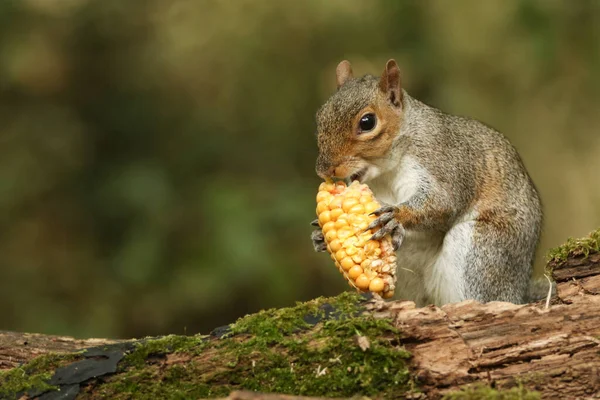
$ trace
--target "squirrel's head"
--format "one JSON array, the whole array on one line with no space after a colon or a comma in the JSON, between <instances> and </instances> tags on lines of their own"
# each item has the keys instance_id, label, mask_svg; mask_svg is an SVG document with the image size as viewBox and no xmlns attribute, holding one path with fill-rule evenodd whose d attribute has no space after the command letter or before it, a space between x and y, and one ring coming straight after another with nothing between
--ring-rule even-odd
<instances>
[{"instance_id":1,"label":"squirrel's head","mask_svg":"<svg viewBox=\"0 0 600 400\"><path fill-rule=\"evenodd\" d=\"M350 62L343 60L336 69L338 91L317 111L317 137L319 152L316 165L316 173L323 178L335 178L367 181L382 173L382 166L399 132L403 114L403 94L398 66L394 60L389 60L380 78L369 75L359 78L353 78Z\"/></svg>"}]
</instances>

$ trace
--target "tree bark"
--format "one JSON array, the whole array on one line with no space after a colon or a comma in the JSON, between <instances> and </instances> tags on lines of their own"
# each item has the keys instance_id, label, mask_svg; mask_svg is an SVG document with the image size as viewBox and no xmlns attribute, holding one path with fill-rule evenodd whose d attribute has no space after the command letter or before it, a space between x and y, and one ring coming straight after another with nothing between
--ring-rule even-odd
<instances>
[{"instance_id":1,"label":"tree bark","mask_svg":"<svg viewBox=\"0 0 600 400\"><path fill-rule=\"evenodd\" d=\"M17 367L40 355L46 354L51 352L56 353L68 353L87 348L108 344L117 343L117 340L105 339L76 339L72 337L64 336L58 336L0 331L0 371L7 370Z\"/></svg>"},{"instance_id":2,"label":"tree bark","mask_svg":"<svg viewBox=\"0 0 600 400\"><path fill-rule=\"evenodd\" d=\"M592 254L586 260L582 257L570 258L563 264L554 266L553 276L557 283L557 296L552 299L552 305L546 309L544 302L525 305L495 302L485 304L469 301L437 307L414 308L414 303L372 301L369 308L377 318L392 318L405 336L403 342L413 356L413 369L424 391L433 398L473 382L485 382L498 387L510 387L522 382L526 387L540 392L544 398L568 399L585 398L600 398L600 254Z\"/></svg>"},{"instance_id":3,"label":"tree bark","mask_svg":"<svg viewBox=\"0 0 600 400\"><path fill-rule=\"evenodd\" d=\"M363 304L367 312L379 319L389 319L400 332L401 342L411 354L410 371L419 387L419 392L409 396L431 399L438 399L449 393L476 383L499 389L506 389L518 386L537 391L546 399L589 399L600 398L600 252L587 255L572 255L562 262L551 262L552 276L556 282L556 293L547 309L544 302L520 305L501 302L481 303L469 301L437 307L416 308L413 302L370 299ZM72 338L4 332L0 332L0 369L9 370L39 355L50 352L67 353L81 349L119 342L107 339L76 340ZM238 391L230 394L229 399L295 400L301 397Z\"/></svg>"}]
</instances>

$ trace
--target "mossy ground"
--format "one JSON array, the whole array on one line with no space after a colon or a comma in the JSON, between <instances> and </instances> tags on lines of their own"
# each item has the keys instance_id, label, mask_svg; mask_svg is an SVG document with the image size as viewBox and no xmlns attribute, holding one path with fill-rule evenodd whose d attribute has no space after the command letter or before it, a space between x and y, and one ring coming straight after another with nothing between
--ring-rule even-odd
<instances>
[{"instance_id":1,"label":"mossy ground","mask_svg":"<svg viewBox=\"0 0 600 400\"><path fill-rule=\"evenodd\" d=\"M596 252L600 252L600 228L588 234L588 237L578 239L570 238L562 245L550 250L547 257L548 261L559 265L567 260L568 256L582 256L586 257L591 253Z\"/></svg>"},{"instance_id":2,"label":"mossy ground","mask_svg":"<svg viewBox=\"0 0 600 400\"><path fill-rule=\"evenodd\" d=\"M443 400L538 400L541 398L539 392L529 391L521 386L510 389L500 390L481 385L475 385L461 390L446 394L443 398Z\"/></svg>"},{"instance_id":3,"label":"mossy ground","mask_svg":"<svg viewBox=\"0 0 600 400\"><path fill-rule=\"evenodd\" d=\"M334 298L323 298L300 304L292 308L263 311L237 320L227 335L221 338L169 336L163 338L143 341L119 363L117 373L82 385L78 398L147 399L161 398L170 399L204 398L225 396L233 390L251 390L313 396L350 397L359 394L371 396L382 394L386 397L400 395L408 390L415 390L406 364L409 357L399 340L399 333L389 321L377 319L360 313L360 297L353 293L346 293ZM36 369L34 362L21 369L10 371L15 380L10 393L25 389L35 384L47 382L56 366L48 364Z\"/></svg>"},{"instance_id":4,"label":"mossy ground","mask_svg":"<svg viewBox=\"0 0 600 400\"><path fill-rule=\"evenodd\" d=\"M40 356L23 366L6 371L0 372L0 399L11 398L16 398L19 394L26 393L40 393L52 389L57 389L48 383L53 371L60 367L76 360L81 357L77 354L59 355L55 354L49 354Z\"/></svg>"}]
</instances>

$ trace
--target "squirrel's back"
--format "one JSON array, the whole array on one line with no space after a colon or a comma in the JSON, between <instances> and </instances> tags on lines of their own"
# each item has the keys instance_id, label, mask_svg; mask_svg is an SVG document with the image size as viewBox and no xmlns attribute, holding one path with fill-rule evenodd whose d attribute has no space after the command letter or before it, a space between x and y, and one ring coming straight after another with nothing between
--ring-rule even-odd
<instances>
[{"instance_id":1,"label":"squirrel's back","mask_svg":"<svg viewBox=\"0 0 600 400\"><path fill-rule=\"evenodd\" d=\"M404 130L402 134L406 136L404 146L412 148L407 154L413 153L423 163L425 168L436 176L439 184L458 202L466 209L476 208L481 219L491 219L507 225L507 229L511 228L509 223L515 220L512 215L518 216L515 222L520 222L541 225L541 203L536 187L528 174L521 158L515 148L503 134L478 120L472 118L448 114L413 98L405 92L406 105Z\"/></svg>"}]
</instances>

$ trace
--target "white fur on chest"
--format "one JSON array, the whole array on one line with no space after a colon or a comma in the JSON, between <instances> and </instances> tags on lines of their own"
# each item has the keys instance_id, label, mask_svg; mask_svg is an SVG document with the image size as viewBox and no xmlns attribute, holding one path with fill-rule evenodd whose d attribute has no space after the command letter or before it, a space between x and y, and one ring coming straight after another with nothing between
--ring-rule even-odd
<instances>
[{"instance_id":1,"label":"white fur on chest","mask_svg":"<svg viewBox=\"0 0 600 400\"><path fill-rule=\"evenodd\" d=\"M413 196L428 177L428 173L412 157L406 156L400 161L399 166L383 173L367 183L378 200L383 203L396 205L406 201Z\"/></svg>"}]
</instances>

